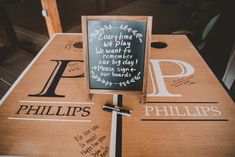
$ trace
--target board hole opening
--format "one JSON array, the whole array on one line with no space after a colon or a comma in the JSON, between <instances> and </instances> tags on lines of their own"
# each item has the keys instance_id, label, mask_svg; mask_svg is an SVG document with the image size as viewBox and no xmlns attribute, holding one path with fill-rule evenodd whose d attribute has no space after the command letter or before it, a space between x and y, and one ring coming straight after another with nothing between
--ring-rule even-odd
<instances>
[{"instance_id":1,"label":"board hole opening","mask_svg":"<svg viewBox=\"0 0 235 157\"><path fill-rule=\"evenodd\" d=\"M160 41L158 42L153 42L151 43L151 47L159 49L162 49L167 47L167 43Z\"/></svg>"},{"instance_id":2,"label":"board hole opening","mask_svg":"<svg viewBox=\"0 0 235 157\"><path fill-rule=\"evenodd\" d=\"M83 48L83 46L82 42L75 42L73 45L73 47L78 48Z\"/></svg>"}]
</instances>

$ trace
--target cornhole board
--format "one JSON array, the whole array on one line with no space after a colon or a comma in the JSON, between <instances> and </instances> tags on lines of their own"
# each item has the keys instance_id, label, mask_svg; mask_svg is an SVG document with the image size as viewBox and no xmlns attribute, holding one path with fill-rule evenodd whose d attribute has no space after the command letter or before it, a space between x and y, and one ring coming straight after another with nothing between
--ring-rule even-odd
<instances>
[{"instance_id":1,"label":"cornhole board","mask_svg":"<svg viewBox=\"0 0 235 157\"><path fill-rule=\"evenodd\" d=\"M134 112L130 117L123 116L121 120L122 125L119 129L122 133L115 139L121 143L121 148L119 152L123 157L139 157L143 156L176 157L200 156L211 157L218 156L222 157L235 156L235 106L230 98L186 36L182 35L152 35L152 42L160 41L167 43L167 47L161 49L151 48L149 70L147 97L147 104L140 103L136 95L131 93L123 95L123 104ZM111 124L111 113L102 110L102 106L106 103L112 103L112 95L94 94L91 101L87 101L85 93L83 51L81 47L82 38L81 34L56 34L48 42L26 69L2 99L0 109L0 155L23 156L109 156Z\"/></svg>"}]
</instances>

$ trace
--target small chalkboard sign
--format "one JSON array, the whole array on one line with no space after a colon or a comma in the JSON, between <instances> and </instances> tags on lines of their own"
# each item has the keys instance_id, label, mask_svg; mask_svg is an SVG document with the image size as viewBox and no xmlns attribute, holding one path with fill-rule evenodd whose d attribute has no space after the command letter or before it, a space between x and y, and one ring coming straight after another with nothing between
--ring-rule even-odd
<instances>
[{"instance_id":1,"label":"small chalkboard sign","mask_svg":"<svg viewBox=\"0 0 235 157\"><path fill-rule=\"evenodd\" d=\"M133 92L146 93L148 68L149 53L151 33L152 17L144 16L82 16L82 24L84 49L86 81L87 87L89 89L89 93L108 93L115 94L113 93Z\"/></svg>"}]
</instances>

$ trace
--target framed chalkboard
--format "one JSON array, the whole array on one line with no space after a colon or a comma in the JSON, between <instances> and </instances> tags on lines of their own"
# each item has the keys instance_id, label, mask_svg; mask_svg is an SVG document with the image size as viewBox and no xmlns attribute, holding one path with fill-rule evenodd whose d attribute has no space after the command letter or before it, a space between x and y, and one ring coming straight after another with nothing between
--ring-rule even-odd
<instances>
[{"instance_id":1,"label":"framed chalkboard","mask_svg":"<svg viewBox=\"0 0 235 157\"><path fill-rule=\"evenodd\" d=\"M152 17L144 16L83 16L82 19L83 44L85 65L86 83L89 93L112 93L135 92L146 93L147 83L148 66L150 42L151 33Z\"/></svg>"}]
</instances>

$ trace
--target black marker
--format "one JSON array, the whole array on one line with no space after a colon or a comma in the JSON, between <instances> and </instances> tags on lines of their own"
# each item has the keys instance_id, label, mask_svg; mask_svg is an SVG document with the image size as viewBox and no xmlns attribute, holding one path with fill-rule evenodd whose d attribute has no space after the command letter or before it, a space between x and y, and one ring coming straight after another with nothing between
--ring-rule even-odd
<instances>
[{"instance_id":1,"label":"black marker","mask_svg":"<svg viewBox=\"0 0 235 157\"><path fill-rule=\"evenodd\" d=\"M128 109L123 107L119 107L111 104L106 104L103 106L103 110L106 111L110 112L115 111L119 114L122 115L131 116L132 112L132 111Z\"/></svg>"}]
</instances>

